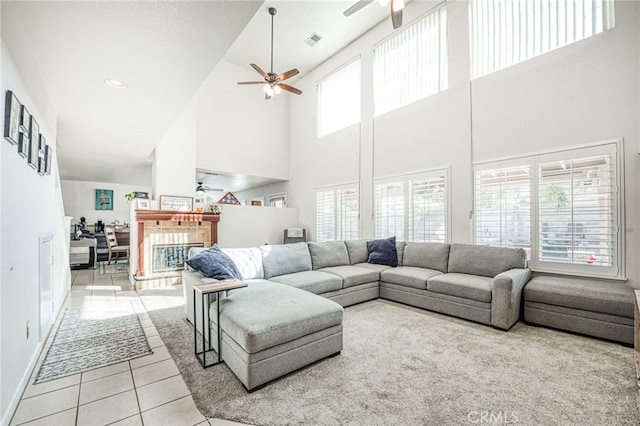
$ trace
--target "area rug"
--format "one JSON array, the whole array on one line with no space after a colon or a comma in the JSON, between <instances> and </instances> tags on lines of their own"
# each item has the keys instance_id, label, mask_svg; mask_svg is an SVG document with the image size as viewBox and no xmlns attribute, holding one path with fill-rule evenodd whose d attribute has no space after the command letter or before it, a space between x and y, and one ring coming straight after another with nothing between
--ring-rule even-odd
<instances>
[{"instance_id":1,"label":"area rug","mask_svg":"<svg viewBox=\"0 0 640 426\"><path fill-rule=\"evenodd\" d=\"M119 273L124 273L129 271L129 263L121 263L107 264L107 262L98 262L98 271L99 275Z\"/></svg>"},{"instance_id":2,"label":"area rug","mask_svg":"<svg viewBox=\"0 0 640 426\"><path fill-rule=\"evenodd\" d=\"M638 414L633 349L617 344L519 323L507 332L467 321L386 301L380 299L346 308L344 316L344 348L341 355L321 361L277 380L249 395L225 364L203 370L193 356L193 328L184 320L184 306L149 311L149 315L178 367L200 411L207 416L258 425L451 425L489 423L528 425L638 425L640 421Z\"/></svg>"},{"instance_id":3,"label":"area rug","mask_svg":"<svg viewBox=\"0 0 640 426\"><path fill-rule=\"evenodd\" d=\"M152 353L146 337L137 314L99 311L80 308L67 308L42 365L36 377L35 384L128 360Z\"/></svg>"}]
</instances>

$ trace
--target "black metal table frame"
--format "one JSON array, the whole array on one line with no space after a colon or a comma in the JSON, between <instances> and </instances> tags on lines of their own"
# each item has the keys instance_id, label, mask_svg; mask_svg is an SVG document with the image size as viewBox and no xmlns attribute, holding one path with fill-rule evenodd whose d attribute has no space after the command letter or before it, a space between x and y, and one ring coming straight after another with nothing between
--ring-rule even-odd
<instances>
[{"instance_id":1,"label":"black metal table frame","mask_svg":"<svg viewBox=\"0 0 640 426\"><path fill-rule=\"evenodd\" d=\"M203 368L211 367L219 364L223 362L221 355L221 339L220 316L220 293L227 290L222 290L206 293L202 293L202 305L201 309L202 327L202 351L198 351L197 322L196 289L194 286L193 291L193 308L194 330L194 353L198 361ZM205 337L205 307L208 311L209 305L209 296L212 292L216 294L217 312L217 340L218 344L217 361L209 364L206 363L206 352L215 352L211 347L211 327L210 320L206 320L206 327L208 338L208 350ZM206 306L205 303L205 296L206 298Z\"/></svg>"}]
</instances>

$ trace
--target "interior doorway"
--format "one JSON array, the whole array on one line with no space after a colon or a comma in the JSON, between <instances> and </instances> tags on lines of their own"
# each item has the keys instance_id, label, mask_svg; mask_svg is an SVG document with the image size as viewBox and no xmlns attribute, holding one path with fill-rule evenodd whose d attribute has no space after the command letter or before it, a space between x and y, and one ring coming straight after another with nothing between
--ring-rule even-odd
<instances>
[{"instance_id":1,"label":"interior doorway","mask_svg":"<svg viewBox=\"0 0 640 426\"><path fill-rule=\"evenodd\" d=\"M54 313L53 280L53 235L48 235L39 237L39 279L40 311L39 340L42 343L47 336L52 325L53 325Z\"/></svg>"}]
</instances>

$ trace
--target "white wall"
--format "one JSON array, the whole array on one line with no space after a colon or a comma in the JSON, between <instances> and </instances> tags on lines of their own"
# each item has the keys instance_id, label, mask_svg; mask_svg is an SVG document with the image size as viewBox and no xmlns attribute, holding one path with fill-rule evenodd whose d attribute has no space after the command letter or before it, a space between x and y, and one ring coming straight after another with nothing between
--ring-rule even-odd
<instances>
[{"instance_id":1,"label":"white wall","mask_svg":"<svg viewBox=\"0 0 640 426\"><path fill-rule=\"evenodd\" d=\"M637 2L616 1L616 29L470 82L469 60L468 1L459 0L448 5L449 86L447 90L376 118L372 118L372 47L392 32L388 22L383 22L307 75L295 83L306 95L290 99L290 181L286 185L289 205L300 209L300 226L308 228L311 239L315 238L315 191L317 187L360 181L362 237L373 237L373 178L450 166L452 194L452 242L473 242L472 223L468 215L473 205L473 165L475 161L495 159L569 147L617 137L625 138L626 208L626 240L627 274L631 285L640 287L639 247L640 209L638 173L640 169L639 88L639 6ZM317 81L358 55L362 58L362 122L321 139L316 138L316 105L315 86ZM412 1L405 10L405 23L427 11L428 4Z\"/></svg>"},{"instance_id":2,"label":"white wall","mask_svg":"<svg viewBox=\"0 0 640 426\"><path fill-rule=\"evenodd\" d=\"M62 208L55 148L57 116L37 72L29 52L10 52L5 41L25 36L18 23L2 21L1 82L3 100L6 90L13 90L21 101L38 120L41 132L54 150L51 176L39 176L36 171L28 166L26 159L17 154L17 147L4 139L0 140L0 198L2 205L0 220L0 291L2 295L0 311L0 412L2 424L7 424L24 388L46 335L39 336L39 237L49 235L54 236L54 280L53 285L55 313L59 312L70 285L68 254L65 241L64 213ZM31 324L31 338L26 338L26 322Z\"/></svg>"},{"instance_id":3,"label":"white wall","mask_svg":"<svg viewBox=\"0 0 640 426\"><path fill-rule=\"evenodd\" d=\"M262 78L248 66L240 67L222 60L200 88L197 95L197 168L221 172L284 179L288 179L288 113L289 99L297 95L284 93L269 101L264 99L264 94L260 85L240 86L235 83L241 81L258 81Z\"/></svg>"},{"instance_id":4,"label":"white wall","mask_svg":"<svg viewBox=\"0 0 640 426\"><path fill-rule=\"evenodd\" d=\"M81 217L85 217L88 224L93 224L100 218L105 224L109 224L116 220L121 224L125 222L129 223L130 219L129 202L125 199L125 194L136 191L151 193L151 186L137 185L128 185L103 182L92 182L68 180L61 180L62 193L64 202L64 207L66 215L73 216L72 223L78 223ZM95 189L102 189L113 190L113 210L95 210Z\"/></svg>"},{"instance_id":5,"label":"white wall","mask_svg":"<svg viewBox=\"0 0 640 426\"><path fill-rule=\"evenodd\" d=\"M243 204L251 205L251 201L255 199L259 199L263 201L263 206L265 206L268 201L268 196L271 194L275 194L279 193L286 192L287 186L285 182L267 185L238 192L234 193L240 202L245 203Z\"/></svg>"},{"instance_id":6,"label":"white wall","mask_svg":"<svg viewBox=\"0 0 640 426\"><path fill-rule=\"evenodd\" d=\"M222 247L234 248L243 247L252 247L265 244L283 244L284 228L299 227L298 210L294 208L261 207L237 205L221 205L222 212L218 226L218 244Z\"/></svg>"}]
</instances>

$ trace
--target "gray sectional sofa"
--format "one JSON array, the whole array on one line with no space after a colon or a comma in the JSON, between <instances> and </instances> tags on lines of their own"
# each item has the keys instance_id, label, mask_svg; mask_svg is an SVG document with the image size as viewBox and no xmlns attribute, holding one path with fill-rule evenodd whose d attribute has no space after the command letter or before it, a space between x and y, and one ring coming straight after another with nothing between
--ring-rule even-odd
<instances>
[{"instance_id":1,"label":"gray sectional sofa","mask_svg":"<svg viewBox=\"0 0 640 426\"><path fill-rule=\"evenodd\" d=\"M519 319L522 291L530 276L524 250L457 244L419 243L396 243L398 267L368 263L367 241L363 240L351 241L315 242L264 246L242 249L222 249L235 263L248 287L230 291L220 302L220 322L223 359L249 391L276 378L342 350L342 308L379 297L467 319L507 330ZM186 317L201 331L200 315L193 316L193 286L214 280L188 268L182 273ZM211 318L211 330L217 330L217 304L211 302L204 324ZM205 249L193 248L190 257ZM196 299L196 312L203 308ZM214 349L217 342L212 338Z\"/></svg>"}]
</instances>

